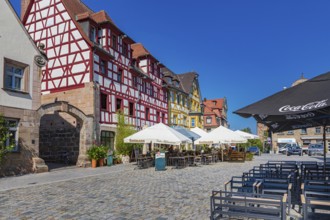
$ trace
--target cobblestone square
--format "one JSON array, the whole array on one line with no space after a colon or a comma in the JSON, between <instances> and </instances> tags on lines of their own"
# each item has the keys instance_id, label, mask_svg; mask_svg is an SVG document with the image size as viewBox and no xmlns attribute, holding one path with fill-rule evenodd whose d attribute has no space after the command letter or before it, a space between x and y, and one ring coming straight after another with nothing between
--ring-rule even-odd
<instances>
[{"instance_id":1,"label":"cobblestone square","mask_svg":"<svg viewBox=\"0 0 330 220\"><path fill-rule=\"evenodd\" d=\"M210 194L212 190L224 189L224 183L235 175L239 175L253 167L271 160L302 160L307 161L316 160L322 162L322 157L272 155L265 154L249 162L236 163L221 162L214 164L197 167L189 167L182 169L173 169L168 166L166 171L157 171L153 168L138 170L134 162L127 165L119 165L94 169L90 168L80 168L60 170L46 173L4 178L0 178L0 219L116 219L120 220L129 219L209 219Z\"/></svg>"}]
</instances>

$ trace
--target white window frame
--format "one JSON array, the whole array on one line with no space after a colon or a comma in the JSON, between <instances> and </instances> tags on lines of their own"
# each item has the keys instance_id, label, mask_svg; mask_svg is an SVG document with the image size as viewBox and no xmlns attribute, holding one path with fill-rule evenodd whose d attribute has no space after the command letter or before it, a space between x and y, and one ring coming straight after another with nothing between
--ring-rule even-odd
<instances>
[{"instance_id":1,"label":"white window frame","mask_svg":"<svg viewBox=\"0 0 330 220\"><path fill-rule=\"evenodd\" d=\"M192 118L191 121L191 126L194 127L196 126L196 123L195 118Z\"/></svg>"},{"instance_id":2,"label":"white window frame","mask_svg":"<svg viewBox=\"0 0 330 220\"><path fill-rule=\"evenodd\" d=\"M13 60L6 58L4 58L4 77L3 88L6 89L14 91L23 92L28 92L29 78L29 66L26 64ZM11 79L10 85L8 82L7 84L7 79L8 75ZM20 71L20 73L19 73L15 71Z\"/></svg>"}]
</instances>

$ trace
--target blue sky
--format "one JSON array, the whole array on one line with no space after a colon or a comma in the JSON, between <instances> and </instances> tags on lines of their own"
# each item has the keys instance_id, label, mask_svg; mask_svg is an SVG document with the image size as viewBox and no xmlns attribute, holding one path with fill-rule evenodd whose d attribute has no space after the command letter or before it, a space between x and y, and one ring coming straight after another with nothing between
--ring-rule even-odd
<instances>
[{"instance_id":1,"label":"blue sky","mask_svg":"<svg viewBox=\"0 0 330 220\"><path fill-rule=\"evenodd\" d=\"M94 11L105 10L111 17L118 27L137 42L141 42L155 57L176 73L181 73L192 71L198 71L202 97L208 99L226 97L228 102L228 120L233 130L249 127L256 133L256 123L254 119L245 119L232 113L233 111L280 91L284 87L288 87L304 73L305 78L310 78L330 70L330 1L326 0L313 1L309 0L192 0L138 0L82 0ZM20 0L11 0L16 9L19 5Z\"/></svg>"}]
</instances>

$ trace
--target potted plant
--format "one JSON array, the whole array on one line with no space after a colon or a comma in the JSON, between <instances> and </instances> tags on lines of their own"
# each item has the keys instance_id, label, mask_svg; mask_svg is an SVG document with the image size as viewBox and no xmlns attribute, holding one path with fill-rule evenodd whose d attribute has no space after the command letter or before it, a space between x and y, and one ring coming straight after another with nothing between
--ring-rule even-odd
<instances>
[{"instance_id":1,"label":"potted plant","mask_svg":"<svg viewBox=\"0 0 330 220\"><path fill-rule=\"evenodd\" d=\"M99 166L103 166L104 164L104 160L107 156L107 154L108 148L102 145L101 145L99 146L98 147L98 156Z\"/></svg>"},{"instance_id":2,"label":"potted plant","mask_svg":"<svg viewBox=\"0 0 330 220\"><path fill-rule=\"evenodd\" d=\"M99 148L97 146L93 146L87 150L87 154L92 163L92 168L96 168L97 164L97 162L99 159Z\"/></svg>"}]
</instances>

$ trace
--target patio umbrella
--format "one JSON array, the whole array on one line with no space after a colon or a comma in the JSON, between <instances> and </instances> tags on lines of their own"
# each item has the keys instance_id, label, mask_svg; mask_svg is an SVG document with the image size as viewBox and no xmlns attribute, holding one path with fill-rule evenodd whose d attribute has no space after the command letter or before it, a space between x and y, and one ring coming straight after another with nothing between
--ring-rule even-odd
<instances>
[{"instance_id":1,"label":"patio umbrella","mask_svg":"<svg viewBox=\"0 0 330 220\"><path fill-rule=\"evenodd\" d=\"M183 127L179 126L173 126L175 127L171 127L175 130L187 137L191 139L192 140L196 140L202 136L198 134Z\"/></svg>"},{"instance_id":2,"label":"patio umbrella","mask_svg":"<svg viewBox=\"0 0 330 220\"><path fill-rule=\"evenodd\" d=\"M259 136L249 133L239 130L237 130L234 132L249 140L250 139L259 139Z\"/></svg>"},{"instance_id":3,"label":"patio umbrella","mask_svg":"<svg viewBox=\"0 0 330 220\"><path fill-rule=\"evenodd\" d=\"M192 143L192 141L187 137L170 127L162 123L160 123L144 129L130 136L125 138L124 141L126 143L147 143L145 144L152 143L161 144L174 145L178 145L188 143Z\"/></svg>"},{"instance_id":4,"label":"patio umbrella","mask_svg":"<svg viewBox=\"0 0 330 220\"><path fill-rule=\"evenodd\" d=\"M191 139L192 141L192 147L195 151L194 141L201 137L201 136L196 133L185 128L180 126L173 126L175 127L171 127L174 129L185 136Z\"/></svg>"},{"instance_id":5,"label":"patio umbrella","mask_svg":"<svg viewBox=\"0 0 330 220\"><path fill-rule=\"evenodd\" d=\"M278 132L319 126L323 126L324 158L324 162L326 162L326 131L325 133L326 126L330 124L330 72L320 75L295 86L291 87L238 110L233 112L243 117L249 117L253 116L259 123L262 123L269 127L270 131L274 132Z\"/></svg>"},{"instance_id":6,"label":"patio umbrella","mask_svg":"<svg viewBox=\"0 0 330 220\"><path fill-rule=\"evenodd\" d=\"M202 129L198 127L197 127L190 129L191 131L197 134L202 137L203 136L207 134L207 132Z\"/></svg>"},{"instance_id":7,"label":"patio umbrella","mask_svg":"<svg viewBox=\"0 0 330 220\"><path fill-rule=\"evenodd\" d=\"M233 131L223 126L220 126L209 133L208 133L197 140L194 142L197 144L221 144L240 143L246 143L247 141L248 140Z\"/></svg>"}]
</instances>

